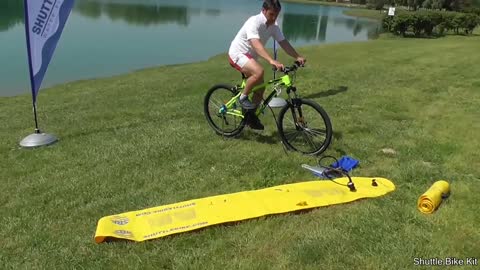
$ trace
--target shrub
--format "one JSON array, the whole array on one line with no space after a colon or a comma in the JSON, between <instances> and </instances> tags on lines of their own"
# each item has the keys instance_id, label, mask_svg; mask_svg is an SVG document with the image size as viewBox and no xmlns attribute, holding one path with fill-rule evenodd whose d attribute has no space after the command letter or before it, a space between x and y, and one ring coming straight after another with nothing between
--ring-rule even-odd
<instances>
[{"instance_id":1,"label":"shrub","mask_svg":"<svg viewBox=\"0 0 480 270\"><path fill-rule=\"evenodd\" d=\"M405 36L405 34L409 27L412 23L412 17L408 12L403 12L393 17L393 20L391 24L391 30L394 34L401 35Z\"/></svg>"},{"instance_id":2,"label":"shrub","mask_svg":"<svg viewBox=\"0 0 480 270\"><path fill-rule=\"evenodd\" d=\"M467 13L469 14L464 14L464 18L465 18L462 22L464 23L461 27L465 29L466 33L472 33L473 31L480 22L480 16L473 13Z\"/></svg>"},{"instance_id":3,"label":"shrub","mask_svg":"<svg viewBox=\"0 0 480 270\"><path fill-rule=\"evenodd\" d=\"M473 12L468 13L437 11L431 11L424 10L415 12L403 11L397 12L396 16L386 16L381 23L384 29L397 35L401 35L405 36L407 32L412 32L417 36L425 35L430 36L434 34L443 34L447 31L452 31L457 34L459 34L462 28L466 34L472 33L474 28L480 24L480 16Z\"/></svg>"},{"instance_id":4,"label":"shrub","mask_svg":"<svg viewBox=\"0 0 480 270\"><path fill-rule=\"evenodd\" d=\"M382 10L386 1L384 0L367 0L367 8L369 9Z\"/></svg>"}]
</instances>

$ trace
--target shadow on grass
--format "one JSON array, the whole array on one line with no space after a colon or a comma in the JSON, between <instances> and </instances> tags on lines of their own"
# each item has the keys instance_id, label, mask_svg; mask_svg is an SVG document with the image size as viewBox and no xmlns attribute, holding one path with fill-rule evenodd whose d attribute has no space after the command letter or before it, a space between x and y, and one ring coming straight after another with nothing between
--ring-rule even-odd
<instances>
[{"instance_id":1,"label":"shadow on grass","mask_svg":"<svg viewBox=\"0 0 480 270\"><path fill-rule=\"evenodd\" d=\"M338 86L338 87L317 93L312 94L302 97L308 99L315 98L331 96L344 92L345 92L349 89L348 88L347 86Z\"/></svg>"},{"instance_id":2,"label":"shadow on grass","mask_svg":"<svg viewBox=\"0 0 480 270\"><path fill-rule=\"evenodd\" d=\"M249 141L254 140L261 143L272 144L279 144L281 141L280 135L278 134L278 130L274 130L272 133L267 135L262 132L256 131L254 131L246 127L247 130L244 130L237 138L237 139Z\"/></svg>"},{"instance_id":3,"label":"shadow on grass","mask_svg":"<svg viewBox=\"0 0 480 270\"><path fill-rule=\"evenodd\" d=\"M259 131L254 131L248 128L248 131L244 131L234 138L237 139L247 141L255 141L268 144L275 145L281 145L284 149L287 156L291 152L296 152L293 150L287 148L283 143L280 137L278 130L273 131L271 134L266 135ZM341 149L334 147L334 141L340 141L343 137L343 132L333 131L332 141L328 148L334 150L338 153L342 155L346 155L346 152ZM319 155L314 155L314 157L318 157L323 154L317 154Z\"/></svg>"},{"instance_id":4,"label":"shadow on grass","mask_svg":"<svg viewBox=\"0 0 480 270\"><path fill-rule=\"evenodd\" d=\"M343 136L343 133L338 131L333 131L333 139L337 141L338 141L342 140Z\"/></svg>"},{"instance_id":5,"label":"shadow on grass","mask_svg":"<svg viewBox=\"0 0 480 270\"><path fill-rule=\"evenodd\" d=\"M264 134L267 132L261 131L256 131L246 127L239 135L231 138L225 138L226 140L230 140L255 141L262 143L273 145L279 145L284 148L285 152L287 155L291 152L296 152L290 149L286 146L284 144L279 134L278 129L275 130L270 133ZM331 144L329 145L328 149L332 149L338 153L342 155L346 155L346 152L340 149L334 147L334 141L340 141L343 137L343 133L338 131L333 131L332 140ZM321 157L322 153L312 156L314 157Z\"/></svg>"},{"instance_id":6,"label":"shadow on grass","mask_svg":"<svg viewBox=\"0 0 480 270\"><path fill-rule=\"evenodd\" d=\"M335 145L335 142L341 141L343 138L343 133L338 131L333 131L333 138L331 143L329 147L329 149L331 149L336 152L339 156L343 156L348 154L342 149L338 148L339 147Z\"/></svg>"}]
</instances>

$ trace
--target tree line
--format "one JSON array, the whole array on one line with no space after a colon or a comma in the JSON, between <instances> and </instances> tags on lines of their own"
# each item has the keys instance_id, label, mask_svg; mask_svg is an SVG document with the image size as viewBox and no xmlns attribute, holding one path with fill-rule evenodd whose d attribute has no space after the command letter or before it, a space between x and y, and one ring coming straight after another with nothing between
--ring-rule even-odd
<instances>
[{"instance_id":1,"label":"tree line","mask_svg":"<svg viewBox=\"0 0 480 270\"><path fill-rule=\"evenodd\" d=\"M351 3L365 5L367 6L367 8L380 10L387 6L404 7L408 10L426 9L441 10L463 12L471 13L480 10L480 0L350 0Z\"/></svg>"}]
</instances>

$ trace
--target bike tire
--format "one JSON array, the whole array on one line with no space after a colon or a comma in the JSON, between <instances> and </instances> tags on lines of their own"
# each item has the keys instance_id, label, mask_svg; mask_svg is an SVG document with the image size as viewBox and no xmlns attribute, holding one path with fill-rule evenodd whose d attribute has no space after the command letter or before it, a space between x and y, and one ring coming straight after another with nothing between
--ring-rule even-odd
<instances>
[{"instance_id":1,"label":"bike tire","mask_svg":"<svg viewBox=\"0 0 480 270\"><path fill-rule=\"evenodd\" d=\"M283 107L279 114L278 124L279 134L283 142L289 149L309 155L318 155L322 153L327 149L331 142L333 134L331 121L325 110L318 104L312 100L302 99L295 99L288 103L288 105ZM310 135L317 136L323 135L319 143L315 143L315 141L311 140ZM321 119L319 127L307 126L313 121L318 121L316 120ZM303 139L297 142L296 139L300 133ZM293 123L294 127L293 131L287 126ZM307 119L305 119L307 113L309 114ZM287 112L291 112L290 116Z\"/></svg>"},{"instance_id":2,"label":"bike tire","mask_svg":"<svg viewBox=\"0 0 480 270\"><path fill-rule=\"evenodd\" d=\"M245 125L245 118L243 118L231 115L218 113L220 106L226 103L233 97L239 93L233 86L225 84L217 84L210 88L205 96L204 101L204 113L207 121L212 129L219 135L227 137L232 137L236 136L244 129ZM220 100L216 97L220 93Z\"/></svg>"}]
</instances>

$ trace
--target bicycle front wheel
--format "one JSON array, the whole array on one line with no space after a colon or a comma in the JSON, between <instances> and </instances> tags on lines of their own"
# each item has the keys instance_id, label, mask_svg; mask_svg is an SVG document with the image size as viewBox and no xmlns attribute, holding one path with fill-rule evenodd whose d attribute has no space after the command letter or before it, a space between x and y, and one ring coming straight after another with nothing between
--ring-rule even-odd
<instances>
[{"instance_id":1,"label":"bicycle front wheel","mask_svg":"<svg viewBox=\"0 0 480 270\"><path fill-rule=\"evenodd\" d=\"M321 106L313 101L304 99L293 99L291 103L283 107L279 114L278 126L280 135L282 140L287 147L293 150L309 155L319 155L327 149L331 142L333 132L329 116Z\"/></svg>"},{"instance_id":2,"label":"bicycle front wheel","mask_svg":"<svg viewBox=\"0 0 480 270\"><path fill-rule=\"evenodd\" d=\"M242 131L245 126L245 122L244 118L229 113L232 109L226 108L225 104L233 98L237 93L232 86L228 85L220 84L212 87L207 93L204 99L204 113L207 121L217 134L228 137L232 137L238 135Z\"/></svg>"}]
</instances>

